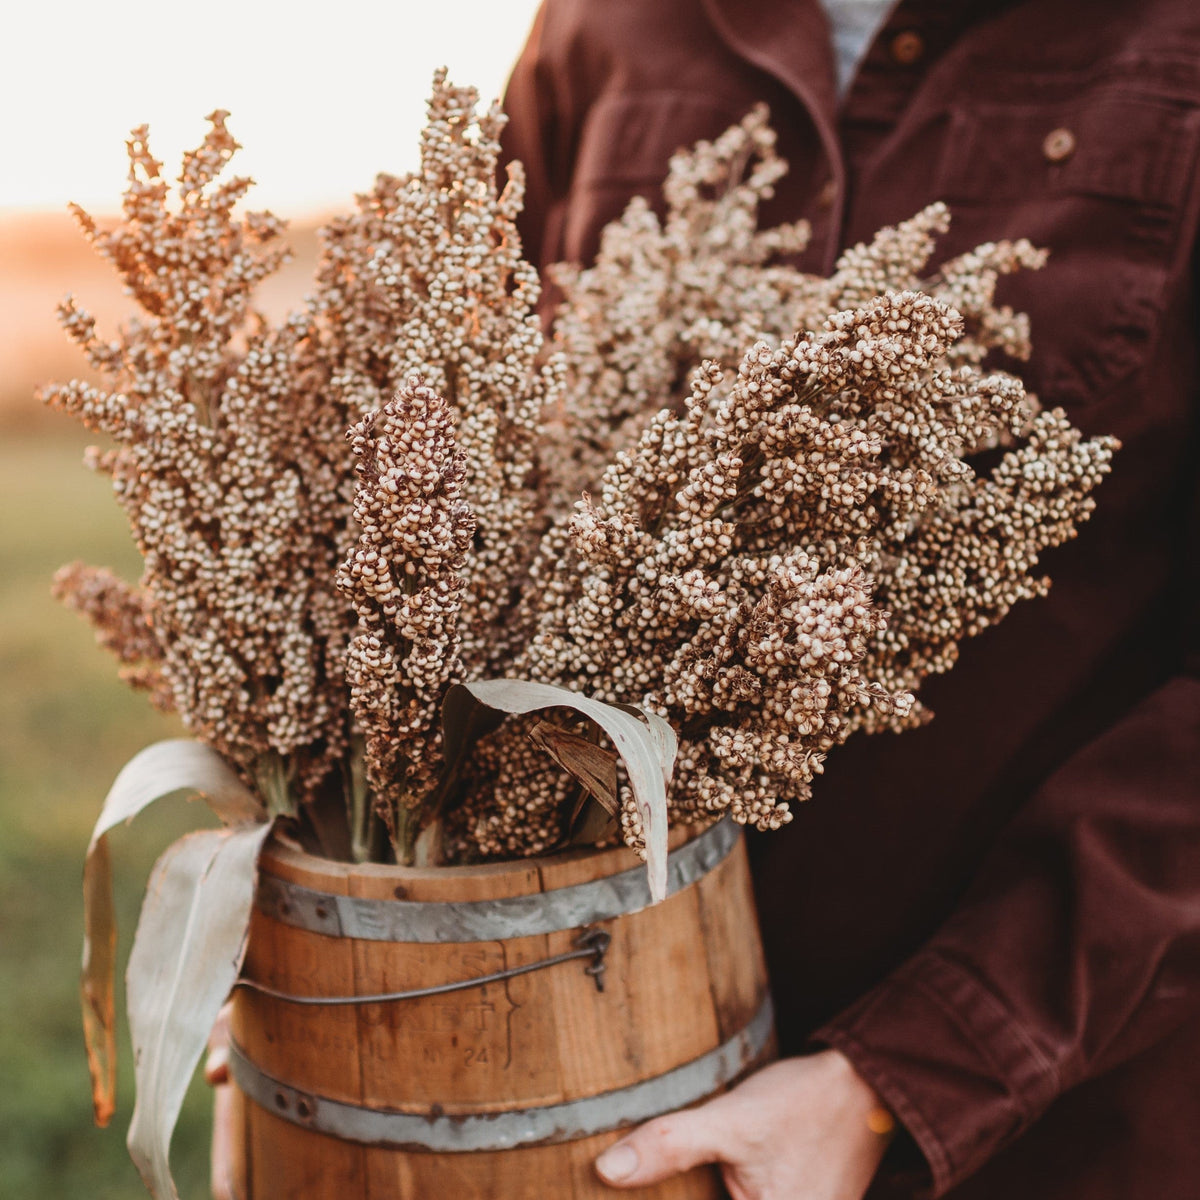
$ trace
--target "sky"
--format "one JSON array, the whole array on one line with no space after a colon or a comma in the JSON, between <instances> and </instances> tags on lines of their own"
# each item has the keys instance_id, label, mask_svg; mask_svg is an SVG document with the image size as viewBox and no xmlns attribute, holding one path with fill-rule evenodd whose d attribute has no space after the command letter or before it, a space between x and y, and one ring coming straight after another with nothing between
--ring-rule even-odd
<instances>
[{"instance_id":1,"label":"sky","mask_svg":"<svg viewBox=\"0 0 1200 1200\"><path fill-rule=\"evenodd\" d=\"M289 218L341 209L381 171L399 173L412 168L433 70L446 65L453 83L476 85L486 100L498 96L533 19L537 0L346 0L285 4L256 0L115 0L107 7L95 0L37 0L7 7L0 29L0 211L61 210L71 199L98 214L118 209L126 171L124 144L130 128L148 123L151 149L173 180L181 152L201 142L210 110L228 109L230 130L243 147L233 169L257 181L249 202Z\"/></svg>"}]
</instances>

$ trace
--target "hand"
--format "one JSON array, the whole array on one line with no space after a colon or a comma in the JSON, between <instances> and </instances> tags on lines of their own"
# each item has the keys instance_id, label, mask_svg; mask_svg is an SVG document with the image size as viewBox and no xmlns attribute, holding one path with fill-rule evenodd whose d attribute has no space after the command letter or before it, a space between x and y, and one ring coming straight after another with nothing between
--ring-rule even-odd
<instances>
[{"instance_id":1,"label":"hand","mask_svg":"<svg viewBox=\"0 0 1200 1200\"><path fill-rule=\"evenodd\" d=\"M211 1184L213 1200L235 1200L236 1194L233 1182L234 1097L229 1086L229 1057L231 1004L227 1003L222 1009L210 1035L204 1072L206 1081L214 1087L214 1117L211 1153Z\"/></svg>"},{"instance_id":2,"label":"hand","mask_svg":"<svg viewBox=\"0 0 1200 1200\"><path fill-rule=\"evenodd\" d=\"M595 1163L601 1178L614 1187L635 1187L649 1185L704 1163L719 1163L732 1200L861 1200L883 1156L894 1123L876 1094L841 1053L830 1049L810 1056L779 1061L750 1076L742 1084L702 1105L650 1121L605 1151Z\"/></svg>"}]
</instances>

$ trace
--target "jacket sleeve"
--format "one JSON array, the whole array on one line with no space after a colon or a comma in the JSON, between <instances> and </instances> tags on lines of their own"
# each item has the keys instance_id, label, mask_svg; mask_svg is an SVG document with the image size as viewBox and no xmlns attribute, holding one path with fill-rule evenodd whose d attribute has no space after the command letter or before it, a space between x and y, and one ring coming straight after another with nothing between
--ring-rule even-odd
<instances>
[{"instance_id":1,"label":"jacket sleeve","mask_svg":"<svg viewBox=\"0 0 1200 1200\"><path fill-rule=\"evenodd\" d=\"M1061 1092L1105 1071L1162 1039L1200 1008L1200 661L1195 643L1180 649L1177 673L1059 768L1029 797L996 843L969 891L947 923L908 961L816 1033L815 1040L842 1050L900 1118L924 1155L938 1196L959 1183L1032 1124ZM529 189L521 229L527 256L541 267L558 257L577 133L588 96L577 65L551 62L544 8L510 80L504 156L524 161ZM1200 540L1195 540L1189 561L1200 568ZM1190 597L1200 596L1200 578L1183 587Z\"/></svg>"},{"instance_id":2,"label":"jacket sleeve","mask_svg":"<svg viewBox=\"0 0 1200 1200\"><path fill-rule=\"evenodd\" d=\"M1027 1128L1060 1093L1121 1063L1163 1038L1200 1009L1200 664L1193 616L1177 674L1059 768L1027 801L993 847L972 887L947 923L911 959L817 1033L814 1040L840 1049L887 1102L919 1146L931 1170L934 1196L944 1194ZM1183 560L1194 579L1180 581L1195 615L1200 541Z\"/></svg>"}]
</instances>

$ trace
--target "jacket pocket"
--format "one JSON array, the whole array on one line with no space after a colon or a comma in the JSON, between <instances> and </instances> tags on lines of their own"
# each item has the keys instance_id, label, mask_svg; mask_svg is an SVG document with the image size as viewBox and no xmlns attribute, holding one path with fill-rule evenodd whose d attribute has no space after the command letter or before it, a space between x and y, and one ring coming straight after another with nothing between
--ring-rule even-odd
<instances>
[{"instance_id":1,"label":"jacket pocket","mask_svg":"<svg viewBox=\"0 0 1200 1200\"><path fill-rule=\"evenodd\" d=\"M952 111L950 132L938 174L938 193L991 237L1026 237L1051 252L1045 269L1006 280L1004 299L1031 315L1035 360L1021 370L1045 402L1079 408L1101 398L1146 362L1162 319L1172 273L1187 257L1181 242L1182 214L1195 186L1200 113L1195 103L1147 91L1124 80L1114 83L1100 72L1083 81L1061 80L1049 99L965 101Z\"/></svg>"},{"instance_id":2,"label":"jacket pocket","mask_svg":"<svg viewBox=\"0 0 1200 1200\"><path fill-rule=\"evenodd\" d=\"M588 261L594 256L600 227L621 215L631 196L641 194L661 213L663 183L671 156L702 138L715 138L744 116L752 102L719 96L710 97L684 91L655 90L603 96L591 107L580 131L566 212L563 240L567 260Z\"/></svg>"}]
</instances>

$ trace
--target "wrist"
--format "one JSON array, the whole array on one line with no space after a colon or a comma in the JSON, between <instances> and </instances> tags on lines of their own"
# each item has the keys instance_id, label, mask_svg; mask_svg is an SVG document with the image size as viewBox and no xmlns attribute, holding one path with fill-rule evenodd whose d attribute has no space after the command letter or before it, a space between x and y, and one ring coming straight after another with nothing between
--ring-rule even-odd
<instances>
[{"instance_id":1,"label":"wrist","mask_svg":"<svg viewBox=\"0 0 1200 1200\"><path fill-rule=\"evenodd\" d=\"M831 1048L820 1052L821 1056L829 1056L830 1068L837 1079L847 1111L853 1115L864 1128L880 1137L889 1137L897 1127L895 1117L877 1092L858 1071L849 1058L839 1050Z\"/></svg>"}]
</instances>

